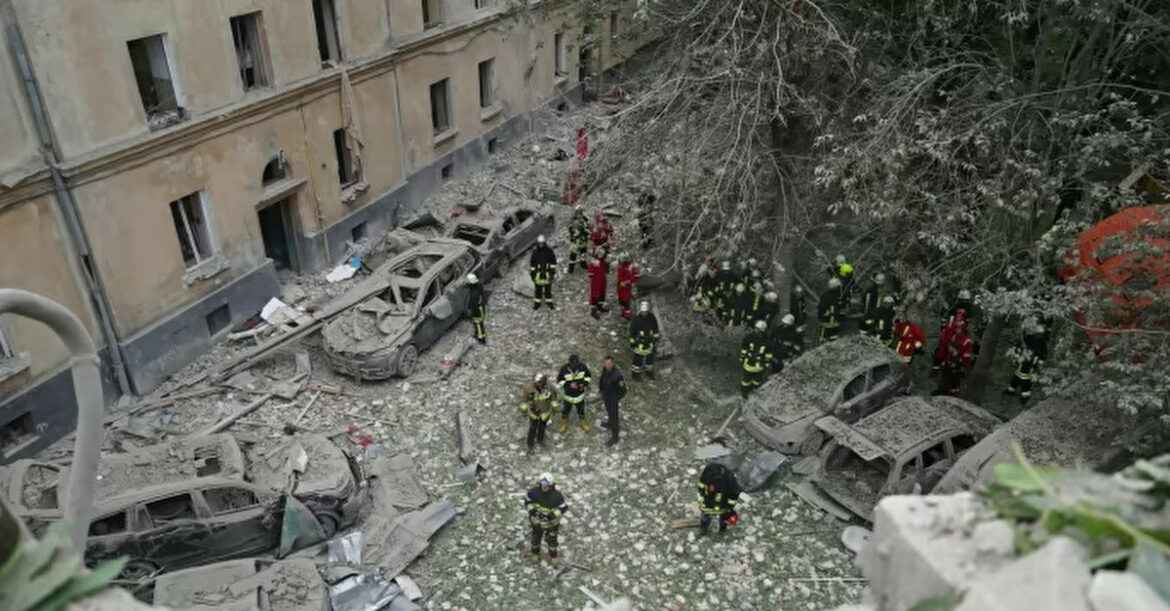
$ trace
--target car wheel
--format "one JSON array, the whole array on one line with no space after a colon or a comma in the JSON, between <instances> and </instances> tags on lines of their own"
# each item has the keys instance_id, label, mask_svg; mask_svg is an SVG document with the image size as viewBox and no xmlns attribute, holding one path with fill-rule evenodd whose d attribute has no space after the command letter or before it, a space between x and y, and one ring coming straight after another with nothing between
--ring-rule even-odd
<instances>
[{"instance_id":1,"label":"car wheel","mask_svg":"<svg viewBox=\"0 0 1170 611\"><path fill-rule=\"evenodd\" d=\"M331 512L324 512L315 515L322 528L326 539L331 538L337 532L339 525L339 518Z\"/></svg>"},{"instance_id":2,"label":"car wheel","mask_svg":"<svg viewBox=\"0 0 1170 611\"><path fill-rule=\"evenodd\" d=\"M817 430L809 434L801 443L799 447L800 454L803 456L811 456L816 454L824 444L825 440L825 436L824 432Z\"/></svg>"},{"instance_id":3,"label":"car wheel","mask_svg":"<svg viewBox=\"0 0 1170 611\"><path fill-rule=\"evenodd\" d=\"M399 376L404 377L409 377L414 371L417 364L418 356L417 348L413 345L405 345L400 352L396 369Z\"/></svg>"}]
</instances>

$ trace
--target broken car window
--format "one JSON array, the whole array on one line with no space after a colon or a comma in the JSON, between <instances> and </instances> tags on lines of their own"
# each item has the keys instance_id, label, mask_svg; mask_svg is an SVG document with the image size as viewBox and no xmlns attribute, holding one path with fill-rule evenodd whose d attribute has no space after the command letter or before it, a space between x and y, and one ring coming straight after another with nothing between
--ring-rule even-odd
<instances>
[{"instance_id":1,"label":"broken car window","mask_svg":"<svg viewBox=\"0 0 1170 611\"><path fill-rule=\"evenodd\" d=\"M928 469L932 466L946 459L945 443L943 441L928 449L922 454L923 468Z\"/></svg>"},{"instance_id":2,"label":"broken car window","mask_svg":"<svg viewBox=\"0 0 1170 611\"><path fill-rule=\"evenodd\" d=\"M237 511L255 506L258 502L256 495L250 490L232 487L228 488L211 489L203 491L203 496L211 512L216 515Z\"/></svg>"},{"instance_id":3,"label":"broken car window","mask_svg":"<svg viewBox=\"0 0 1170 611\"><path fill-rule=\"evenodd\" d=\"M122 511L117 513L93 520L90 525L88 536L104 536L117 534L125 532L127 523L126 512Z\"/></svg>"},{"instance_id":4,"label":"broken car window","mask_svg":"<svg viewBox=\"0 0 1170 611\"><path fill-rule=\"evenodd\" d=\"M952 440L952 446L954 454L957 456L974 446L978 439L973 434L962 434L955 436Z\"/></svg>"},{"instance_id":5,"label":"broken car window","mask_svg":"<svg viewBox=\"0 0 1170 611\"><path fill-rule=\"evenodd\" d=\"M518 223L522 224L526 221L533 216L533 212L528 210L518 210L515 214Z\"/></svg>"},{"instance_id":6,"label":"broken car window","mask_svg":"<svg viewBox=\"0 0 1170 611\"><path fill-rule=\"evenodd\" d=\"M146 505L149 515L156 526L170 522L195 519L196 517L190 494L185 493L155 501Z\"/></svg>"},{"instance_id":7,"label":"broken car window","mask_svg":"<svg viewBox=\"0 0 1170 611\"><path fill-rule=\"evenodd\" d=\"M872 386L876 386L890 377L892 373L892 368L890 364L886 363L875 368L872 373Z\"/></svg>"},{"instance_id":8,"label":"broken car window","mask_svg":"<svg viewBox=\"0 0 1170 611\"><path fill-rule=\"evenodd\" d=\"M845 388L843 392L842 401L847 402L862 394L865 390L866 386L866 374L861 374L853 379Z\"/></svg>"},{"instance_id":9,"label":"broken car window","mask_svg":"<svg viewBox=\"0 0 1170 611\"><path fill-rule=\"evenodd\" d=\"M459 225L454 232L453 237L469 242L474 245L479 246L483 245L486 241L490 233L490 229L472 225Z\"/></svg>"}]
</instances>

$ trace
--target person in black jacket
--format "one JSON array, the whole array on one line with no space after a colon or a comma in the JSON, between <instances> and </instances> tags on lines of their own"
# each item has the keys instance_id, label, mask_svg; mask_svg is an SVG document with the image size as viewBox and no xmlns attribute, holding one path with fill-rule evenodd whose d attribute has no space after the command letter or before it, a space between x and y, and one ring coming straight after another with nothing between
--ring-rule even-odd
<instances>
[{"instance_id":1,"label":"person in black jacket","mask_svg":"<svg viewBox=\"0 0 1170 611\"><path fill-rule=\"evenodd\" d=\"M569 429L569 419L572 409L576 407L579 421L579 425L583 432L589 432L590 428L586 415L586 395L592 380L590 371L586 365L580 361L578 355L571 354L567 363L558 372L557 383L562 399L562 414L559 431L562 435Z\"/></svg>"},{"instance_id":2,"label":"person in black jacket","mask_svg":"<svg viewBox=\"0 0 1170 611\"><path fill-rule=\"evenodd\" d=\"M828 288L821 296L818 305L818 342L823 343L834 340L839 336L841 323L841 315L842 283L837 277L829 279Z\"/></svg>"},{"instance_id":3,"label":"person in black jacket","mask_svg":"<svg viewBox=\"0 0 1170 611\"><path fill-rule=\"evenodd\" d=\"M632 366L632 373L635 380L643 374L652 379L654 378L653 367L657 344L660 338L659 324L656 315L651 311L649 301L642 301L639 307L639 312L630 323L629 330L629 342L633 353Z\"/></svg>"},{"instance_id":4,"label":"person in black jacket","mask_svg":"<svg viewBox=\"0 0 1170 611\"><path fill-rule=\"evenodd\" d=\"M539 483L528 491L525 502L531 528L531 554L539 557L542 538L547 545L550 559L558 559L559 547L558 536L561 516L569 509L564 497L556 487L552 474L545 473L540 476Z\"/></svg>"},{"instance_id":5,"label":"person in black jacket","mask_svg":"<svg viewBox=\"0 0 1170 611\"><path fill-rule=\"evenodd\" d=\"M805 332L805 328L807 320L807 299L803 287L795 281L791 292L789 312L794 318L797 332L803 336Z\"/></svg>"},{"instance_id":6,"label":"person in black jacket","mask_svg":"<svg viewBox=\"0 0 1170 611\"><path fill-rule=\"evenodd\" d=\"M468 275L466 279L469 291L467 314L473 323L474 329L474 337L480 344L486 344L486 332L485 328L486 314L486 296L477 276L473 273Z\"/></svg>"},{"instance_id":7,"label":"person in black jacket","mask_svg":"<svg viewBox=\"0 0 1170 611\"><path fill-rule=\"evenodd\" d=\"M547 244L544 236L540 235L537 239L537 243L530 257L530 273L534 286L534 298L533 309L539 309L543 302L551 309L556 309L552 296L552 284L555 277L557 262L556 256L552 249Z\"/></svg>"},{"instance_id":8,"label":"person in black jacket","mask_svg":"<svg viewBox=\"0 0 1170 611\"><path fill-rule=\"evenodd\" d=\"M1039 368L1047 357L1048 353L1049 333L1045 324L1031 317L1023 323L1022 330L1022 336L1014 351L1017 362L1017 368L1011 380L1009 387L1003 393L1011 395L1017 395L1022 405L1027 403L1030 399Z\"/></svg>"},{"instance_id":9,"label":"person in black jacket","mask_svg":"<svg viewBox=\"0 0 1170 611\"><path fill-rule=\"evenodd\" d=\"M606 446L613 446L619 442L620 430L620 400L626 395L626 388L621 371L615 366L613 357L607 355L603 362L603 367L599 382L599 390L607 412L608 421L601 426L609 429L610 436Z\"/></svg>"},{"instance_id":10,"label":"person in black jacket","mask_svg":"<svg viewBox=\"0 0 1170 611\"><path fill-rule=\"evenodd\" d=\"M702 472L698 484L699 504L702 515L700 523L701 534L706 535L713 519L718 516L719 524L719 532L724 532L729 525L733 526L738 523L738 515L736 508L741 490L733 472L722 464L713 462L707 465Z\"/></svg>"}]
</instances>

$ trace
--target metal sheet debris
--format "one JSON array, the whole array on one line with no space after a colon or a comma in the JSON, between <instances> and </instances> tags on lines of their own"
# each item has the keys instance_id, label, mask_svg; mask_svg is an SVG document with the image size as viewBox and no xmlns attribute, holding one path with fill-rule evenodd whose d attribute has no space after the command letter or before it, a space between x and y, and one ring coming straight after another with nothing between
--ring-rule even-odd
<instances>
[{"instance_id":1,"label":"metal sheet debris","mask_svg":"<svg viewBox=\"0 0 1170 611\"><path fill-rule=\"evenodd\" d=\"M363 531L358 530L332 540L328 542L328 560L332 563L343 563L356 565L361 564L362 556L362 549L364 542L364 535Z\"/></svg>"},{"instance_id":2,"label":"metal sheet debris","mask_svg":"<svg viewBox=\"0 0 1170 611\"><path fill-rule=\"evenodd\" d=\"M348 577L330 588L330 600L333 611L379 611L386 608L397 597L402 593L398 585L389 582L378 573L367 573Z\"/></svg>"},{"instance_id":3,"label":"metal sheet debris","mask_svg":"<svg viewBox=\"0 0 1170 611\"><path fill-rule=\"evenodd\" d=\"M367 563L376 564L382 567L385 575L397 576L429 546L429 538L456 516L455 504L445 499L429 505L424 509L399 516L383 537L371 530L364 554Z\"/></svg>"},{"instance_id":4,"label":"metal sheet debris","mask_svg":"<svg viewBox=\"0 0 1170 611\"><path fill-rule=\"evenodd\" d=\"M393 457L378 456L370 461L369 468L371 475L379 480L376 490L384 504L403 509L417 509L426 505L429 499L427 493L417 479L417 468L412 458L406 454L400 454Z\"/></svg>"},{"instance_id":5,"label":"metal sheet debris","mask_svg":"<svg viewBox=\"0 0 1170 611\"><path fill-rule=\"evenodd\" d=\"M280 544L276 554L277 558L282 558L296 550L322 541L326 538L325 533L320 523L306 506L291 495L285 495L285 506L282 519Z\"/></svg>"},{"instance_id":6,"label":"metal sheet debris","mask_svg":"<svg viewBox=\"0 0 1170 611\"><path fill-rule=\"evenodd\" d=\"M423 595L420 588L413 579L406 575L400 573L394 580L396 584L400 587L404 595L411 601L420 600Z\"/></svg>"},{"instance_id":7,"label":"metal sheet debris","mask_svg":"<svg viewBox=\"0 0 1170 611\"><path fill-rule=\"evenodd\" d=\"M752 491L764 488L770 479L788 459L778 452L768 451L758 455L749 462L742 465L737 474L737 478L743 490Z\"/></svg>"}]
</instances>

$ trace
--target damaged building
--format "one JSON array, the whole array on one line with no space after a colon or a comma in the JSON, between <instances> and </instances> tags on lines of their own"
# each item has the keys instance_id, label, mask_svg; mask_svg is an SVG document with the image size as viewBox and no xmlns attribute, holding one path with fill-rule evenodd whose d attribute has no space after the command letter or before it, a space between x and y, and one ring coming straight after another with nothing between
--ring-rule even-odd
<instances>
[{"instance_id":1,"label":"damaged building","mask_svg":"<svg viewBox=\"0 0 1170 611\"><path fill-rule=\"evenodd\" d=\"M149 392L277 295L281 272L316 271L336 264L351 243L407 220L434 188L479 163L531 128L531 112L579 99L582 82L614 68L651 38L633 22L634 1L622 2L591 26L579 23L571 2L553 2L520 16L505 0L444 0L371 2L336 0L200 3L182 0L149 3L0 0L0 143L0 286L30 290L62 303L84 321L100 348L107 399ZM0 318L0 464L30 455L72 430L76 411L67 352L46 327L25 319L5 315Z\"/></svg>"}]
</instances>

